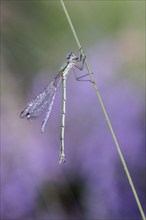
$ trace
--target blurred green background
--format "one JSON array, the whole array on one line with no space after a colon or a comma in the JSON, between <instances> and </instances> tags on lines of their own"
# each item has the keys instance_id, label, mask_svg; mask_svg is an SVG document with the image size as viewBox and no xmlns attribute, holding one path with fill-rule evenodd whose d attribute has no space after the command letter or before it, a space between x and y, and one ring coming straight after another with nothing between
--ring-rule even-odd
<instances>
[{"instance_id":1,"label":"blurred green background","mask_svg":"<svg viewBox=\"0 0 146 220\"><path fill-rule=\"evenodd\" d=\"M67 109L66 137L65 141L67 157L67 163L61 168L58 164L61 100L60 89L53 111L46 130L46 134L42 136L39 131L40 121L31 123L20 120L19 116L28 101L42 90L58 70L69 52L78 53L78 49L59 1L6 1L1 1L1 138L1 163L2 167L1 178L2 201L1 212L2 219L58 219L107 219L120 218L124 219L141 217L122 168L111 138L97 100L92 87L88 82L76 82L73 77L68 80ZM90 1L64 1L87 58L94 77L103 97L119 141L125 156L143 207L146 207L145 188L145 144L144 140L145 134L145 25L145 1L118 0Z\"/></svg>"},{"instance_id":2,"label":"blurred green background","mask_svg":"<svg viewBox=\"0 0 146 220\"><path fill-rule=\"evenodd\" d=\"M64 61L63 57L70 51L76 52L78 49L69 27L61 5L59 1L1 1L2 23L2 55L5 60L8 67L15 76L21 78L27 87L27 85L35 74L41 70L51 68L51 72L54 72L59 67L60 63ZM70 15L76 31L84 48L95 44L103 39L115 38L115 40L126 32L130 32L140 38L142 45L144 42L144 29L145 21L144 16L145 10L145 1L83 1L66 1L66 6ZM144 62L144 46L139 57L139 67L143 68ZM133 70L138 67L136 65L131 72L133 76ZM138 46L133 44L133 47Z\"/></svg>"}]
</instances>

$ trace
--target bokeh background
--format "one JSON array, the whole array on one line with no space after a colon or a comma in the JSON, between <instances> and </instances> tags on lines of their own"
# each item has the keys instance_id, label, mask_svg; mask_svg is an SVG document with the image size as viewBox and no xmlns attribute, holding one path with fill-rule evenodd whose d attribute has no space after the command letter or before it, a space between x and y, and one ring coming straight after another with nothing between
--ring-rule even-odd
<instances>
[{"instance_id":1,"label":"bokeh background","mask_svg":"<svg viewBox=\"0 0 146 220\"><path fill-rule=\"evenodd\" d=\"M28 219L48 220L103 219L111 220L116 219L140 219L140 214L119 157L91 82L77 82L72 71L68 77L67 84L67 112L66 117L65 140L66 163L60 166L58 162L59 158L59 141L61 118L61 89L59 87L51 115L48 122L45 133L41 134L40 130L43 117L31 122L19 119L20 113L29 101L34 97L48 84L65 60L69 52L78 53L78 49L59 1L1 1L1 109L1 219L13 219L17 220ZM146 212L146 170L145 121L145 1L114 1L64 1L87 57L88 62L98 87L124 156L144 211ZM81 72L77 71L78 75L87 74L85 69Z\"/></svg>"}]
</instances>

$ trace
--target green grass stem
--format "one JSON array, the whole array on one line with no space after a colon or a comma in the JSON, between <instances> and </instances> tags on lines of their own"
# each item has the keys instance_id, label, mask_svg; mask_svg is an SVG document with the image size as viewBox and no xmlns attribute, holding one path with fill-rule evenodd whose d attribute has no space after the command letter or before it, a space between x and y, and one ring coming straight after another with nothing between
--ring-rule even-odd
<instances>
[{"instance_id":1,"label":"green grass stem","mask_svg":"<svg viewBox=\"0 0 146 220\"><path fill-rule=\"evenodd\" d=\"M85 65L90 76L91 81L92 81L95 92L98 98L103 112L106 119L107 125L108 123L109 130L111 134L116 147L121 161L130 185L132 191L136 201L138 207L142 218L142 220L146 220L146 218L142 207L138 196L136 191L127 166L124 158L119 145L116 137L114 132L110 121L104 105L97 87L94 80L93 76L90 70L86 59L85 61ZM67 10L66 8L63 0L60 0L62 6L68 22L74 37L79 49L81 49L82 54L84 54L84 51L83 51L79 40L77 36L76 32L74 28L71 20Z\"/></svg>"}]
</instances>

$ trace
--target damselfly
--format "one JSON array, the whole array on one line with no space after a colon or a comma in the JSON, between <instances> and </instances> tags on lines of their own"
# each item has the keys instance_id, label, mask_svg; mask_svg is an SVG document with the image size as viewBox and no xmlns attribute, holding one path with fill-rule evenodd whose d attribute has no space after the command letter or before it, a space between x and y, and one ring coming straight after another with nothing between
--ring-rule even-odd
<instances>
[{"instance_id":1,"label":"damselfly","mask_svg":"<svg viewBox=\"0 0 146 220\"><path fill-rule=\"evenodd\" d=\"M21 118L25 118L29 120L35 119L40 116L42 112L46 110L46 114L42 124L41 131L44 132L46 124L49 118L52 108L56 94L56 92L62 78L62 118L61 122L60 141L60 163L65 162L64 143L64 134L65 124L66 104L66 82L68 74L70 69L75 68L82 70L84 66L85 56L83 56L81 52L78 57L73 54L74 53L69 53L65 62L61 67L58 72L57 74L47 87L40 93L37 97L27 104L26 108L21 112L20 116Z\"/></svg>"}]
</instances>

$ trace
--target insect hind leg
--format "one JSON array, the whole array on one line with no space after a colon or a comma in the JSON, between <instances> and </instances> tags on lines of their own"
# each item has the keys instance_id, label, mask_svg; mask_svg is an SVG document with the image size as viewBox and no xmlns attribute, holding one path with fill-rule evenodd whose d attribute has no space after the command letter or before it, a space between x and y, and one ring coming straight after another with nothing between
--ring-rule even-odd
<instances>
[{"instance_id":1,"label":"insect hind leg","mask_svg":"<svg viewBox=\"0 0 146 220\"><path fill-rule=\"evenodd\" d=\"M86 74L79 77L74 76L76 77L74 78L78 81L85 81L92 82L92 80L88 79L81 79L87 76L89 76L89 73ZM93 74L92 72L91 74ZM74 73L74 75L75 75L75 74Z\"/></svg>"}]
</instances>

